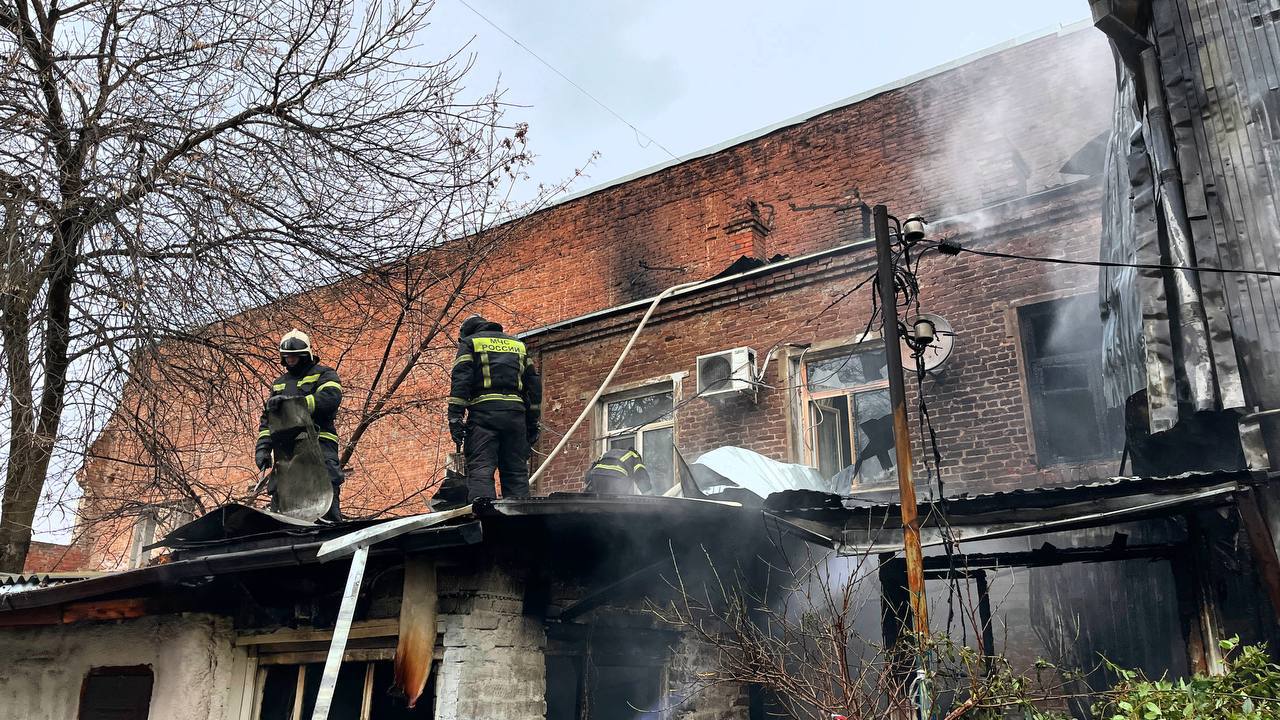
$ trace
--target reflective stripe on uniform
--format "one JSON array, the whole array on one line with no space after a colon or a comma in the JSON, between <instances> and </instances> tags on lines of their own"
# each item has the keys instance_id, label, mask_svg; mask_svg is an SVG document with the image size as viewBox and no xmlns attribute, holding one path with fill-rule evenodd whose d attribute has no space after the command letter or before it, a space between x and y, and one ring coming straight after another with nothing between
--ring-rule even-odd
<instances>
[{"instance_id":1,"label":"reflective stripe on uniform","mask_svg":"<svg viewBox=\"0 0 1280 720\"><path fill-rule=\"evenodd\" d=\"M526 348L524 343L518 340L502 338L472 337L471 341L476 352L503 352L514 353L524 356L526 352Z\"/></svg>"},{"instance_id":2,"label":"reflective stripe on uniform","mask_svg":"<svg viewBox=\"0 0 1280 720\"><path fill-rule=\"evenodd\" d=\"M314 392L318 393L326 389L331 387L335 389L341 394L342 389L341 385L335 381L329 381L317 387Z\"/></svg>"},{"instance_id":3,"label":"reflective stripe on uniform","mask_svg":"<svg viewBox=\"0 0 1280 720\"><path fill-rule=\"evenodd\" d=\"M265 438L270 437L270 430L269 429L265 430L261 430L258 434L258 439L262 439Z\"/></svg>"},{"instance_id":4,"label":"reflective stripe on uniform","mask_svg":"<svg viewBox=\"0 0 1280 720\"><path fill-rule=\"evenodd\" d=\"M329 440L335 443L335 444L339 442L338 437L336 434L320 431L318 435L320 439Z\"/></svg>"},{"instance_id":5,"label":"reflective stripe on uniform","mask_svg":"<svg viewBox=\"0 0 1280 720\"><path fill-rule=\"evenodd\" d=\"M474 358L469 354L463 354L456 358L453 364L455 367L460 364L466 362L472 362Z\"/></svg>"},{"instance_id":6,"label":"reflective stripe on uniform","mask_svg":"<svg viewBox=\"0 0 1280 720\"><path fill-rule=\"evenodd\" d=\"M638 458L640 457L639 453L634 450L630 450L621 456L620 461L625 461L632 457Z\"/></svg>"},{"instance_id":7,"label":"reflective stripe on uniform","mask_svg":"<svg viewBox=\"0 0 1280 720\"><path fill-rule=\"evenodd\" d=\"M488 388L492 387L491 371L487 352L480 352L480 361L483 377L483 387Z\"/></svg>"},{"instance_id":8,"label":"reflective stripe on uniform","mask_svg":"<svg viewBox=\"0 0 1280 720\"><path fill-rule=\"evenodd\" d=\"M303 377L299 382L299 385L304 384L311 383L316 381L322 376L319 374L314 374Z\"/></svg>"},{"instance_id":9,"label":"reflective stripe on uniform","mask_svg":"<svg viewBox=\"0 0 1280 720\"><path fill-rule=\"evenodd\" d=\"M305 395L305 401L309 411L314 413L315 407L315 399L314 395Z\"/></svg>"},{"instance_id":10,"label":"reflective stripe on uniform","mask_svg":"<svg viewBox=\"0 0 1280 720\"><path fill-rule=\"evenodd\" d=\"M519 395L509 394L501 394L496 393L481 395L471 400L470 404L473 405L484 402L497 400L519 402L523 403L523 399ZM452 403L453 398L449 399Z\"/></svg>"},{"instance_id":11,"label":"reflective stripe on uniform","mask_svg":"<svg viewBox=\"0 0 1280 720\"><path fill-rule=\"evenodd\" d=\"M464 406L468 404L468 400L451 396L447 398L448 404L453 405L460 405Z\"/></svg>"},{"instance_id":12,"label":"reflective stripe on uniform","mask_svg":"<svg viewBox=\"0 0 1280 720\"><path fill-rule=\"evenodd\" d=\"M645 466L641 463L637 463L634 468L633 471L637 471L643 469L645 469Z\"/></svg>"},{"instance_id":13,"label":"reflective stripe on uniform","mask_svg":"<svg viewBox=\"0 0 1280 720\"><path fill-rule=\"evenodd\" d=\"M273 391L282 391L287 387L286 383L278 383L272 385Z\"/></svg>"},{"instance_id":14,"label":"reflective stripe on uniform","mask_svg":"<svg viewBox=\"0 0 1280 720\"><path fill-rule=\"evenodd\" d=\"M606 464L595 464L592 469L610 470L615 471L624 475L629 475L628 471L624 468L619 466Z\"/></svg>"},{"instance_id":15,"label":"reflective stripe on uniform","mask_svg":"<svg viewBox=\"0 0 1280 720\"><path fill-rule=\"evenodd\" d=\"M541 407L541 406L540 402L539 404L532 404L528 406L528 409L532 411L540 411Z\"/></svg>"}]
</instances>

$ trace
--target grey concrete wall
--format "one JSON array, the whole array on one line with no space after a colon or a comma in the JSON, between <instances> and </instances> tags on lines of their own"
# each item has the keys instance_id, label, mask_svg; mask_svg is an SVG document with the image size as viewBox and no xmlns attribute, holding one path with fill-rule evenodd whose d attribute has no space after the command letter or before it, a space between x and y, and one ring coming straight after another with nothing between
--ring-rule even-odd
<instances>
[{"instance_id":1,"label":"grey concrete wall","mask_svg":"<svg viewBox=\"0 0 1280 720\"><path fill-rule=\"evenodd\" d=\"M746 720L749 715L749 697L745 685L734 683L717 684L708 686L699 679L699 674L718 668L717 650L686 632L674 648L667 674L672 720Z\"/></svg>"},{"instance_id":2,"label":"grey concrete wall","mask_svg":"<svg viewBox=\"0 0 1280 720\"><path fill-rule=\"evenodd\" d=\"M545 633L541 619L523 615L524 582L496 566L491 566L474 573L459 573L457 568L441 571L439 578L440 618L444 650L437 676L435 716L438 720L470 720L474 718L542 718L546 716Z\"/></svg>"},{"instance_id":3,"label":"grey concrete wall","mask_svg":"<svg viewBox=\"0 0 1280 720\"><path fill-rule=\"evenodd\" d=\"M231 626L227 620L203 615L174 615L141 618L136 620L0 630L0 720L66 720L77 717L80 692L85 675L92 667L150 665L154 678L149 717L167 720L234 720L227 717L227 704L236 680L231 673L235 654Z\"/></svg>"}]
</instances>

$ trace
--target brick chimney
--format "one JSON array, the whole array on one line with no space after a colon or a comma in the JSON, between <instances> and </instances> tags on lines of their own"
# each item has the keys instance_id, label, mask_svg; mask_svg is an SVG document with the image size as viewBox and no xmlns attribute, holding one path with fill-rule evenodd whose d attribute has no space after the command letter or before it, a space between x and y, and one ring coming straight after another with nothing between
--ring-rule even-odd
<instances>
[{"instance_id":1,"label":"brick chimney","mask_svg":"<svg viewBox=\"0 0 1280 720\"><path fill-rule=\"evenodd\" d=\"M727 257L733 259L743 256L759 260L767 260L765 239L771 230L761 216L759 203L749 199L738 207L746 212L723 227L727 238L726 253Z\"/></svg>"}]
</instances>

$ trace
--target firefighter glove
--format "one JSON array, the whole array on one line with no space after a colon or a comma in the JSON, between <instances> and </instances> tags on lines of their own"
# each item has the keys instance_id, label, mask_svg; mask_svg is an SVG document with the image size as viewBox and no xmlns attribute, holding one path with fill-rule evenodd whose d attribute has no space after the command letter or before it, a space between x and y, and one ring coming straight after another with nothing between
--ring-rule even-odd
<instances>
[{"instance_id":1,"label":"firefighter glove","mask_svg":"<svg viewBox=\"0 0 1280 720\"><path fill-rule=\"evenodd\" d=\"M461 446L465 439L465 427L463 421L452 419L449 422L449 427L450 435L455 445Z\"/></svg>"},{"instance_id":2,"label":"firefighter glove","mask_svg":"<svg viewBox=\"0 0 1280 720\"><path fill-rule=\"evenodd\" d=\"M255 463L259 470L264 471L270 467L272 463L271 447L264 445L258 447L255 452Z\"/></svg>"},{"instance_id":3,"label":"firefighter glove","mask_svg":"<svg viewBox=\"0 0 1280 720\"><path fill-rule=\"evenodd\" d=\"M273 395L267 399L265 405L267 412L277 412L285 400L284 396L278 395Z\"/></svg>"}]
</instances>

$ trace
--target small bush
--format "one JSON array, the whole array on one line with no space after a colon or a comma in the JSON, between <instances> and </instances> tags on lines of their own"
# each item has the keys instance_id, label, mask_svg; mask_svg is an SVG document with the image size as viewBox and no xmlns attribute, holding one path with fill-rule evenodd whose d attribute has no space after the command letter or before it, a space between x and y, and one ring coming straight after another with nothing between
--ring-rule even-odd
<instances>
[{"instance_id":1,"label":"small bush","mask_svg":"<svg viewBox=\"0 0 1280 720\"><path fill-rule=\"evenodd\" d=\"M1121 678L1094 707L1095 715L1102 720L1279 720L1280 713L1280 666L1271 662L1263 645L1240 647L1238 637L1220 643L1228 655L1225 661L1226 671L1222 676L1196 676L1189 680L1170 681L1166 679L1150 680L1140 672L1110 665L1110 669Z\"/></svg>"}]
</instances>

